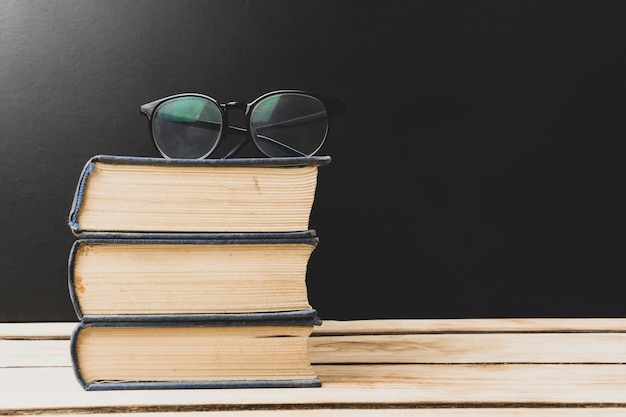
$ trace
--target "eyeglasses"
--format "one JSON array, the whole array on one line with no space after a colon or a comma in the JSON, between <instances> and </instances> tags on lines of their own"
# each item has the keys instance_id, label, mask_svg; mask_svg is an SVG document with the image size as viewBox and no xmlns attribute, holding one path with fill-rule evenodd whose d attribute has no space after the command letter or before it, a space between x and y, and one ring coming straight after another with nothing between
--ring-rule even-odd
<instances>
[{"instance_id":1,"label":"eyeglasses","mask_svg":"<svg viewBox=\"0 0 626 417\"><path fill-rule=\"evenodd\" d=\"M202 94L188 93L173 95L142 105L140 110L148 117L154 143L161 154L166 158L203 159L214 153L221 146L224 132L246 136L222 158L227 158L237 154L248 142L253 142L260 152L269 157L311 156L321 148L327 136L331 118L335 114L346 110L343 100L314 94L298 90L280 90L267 93L249 103L241 102L220 103L213 98ZM246 128L230 126L228 122L228 110L236 109L244 111Z\"/></svg>"}]
</instances>

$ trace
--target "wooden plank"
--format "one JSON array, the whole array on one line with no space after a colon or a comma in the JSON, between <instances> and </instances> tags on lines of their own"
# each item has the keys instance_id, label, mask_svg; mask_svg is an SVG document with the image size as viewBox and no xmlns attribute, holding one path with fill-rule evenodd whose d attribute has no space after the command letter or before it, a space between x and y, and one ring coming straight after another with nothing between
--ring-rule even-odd
<instances>
[{"instance_id":1,"label":"wooden plank","mask_svg":"<svg viewBox=\"0 0 626 417\"><path fill-rule=\"evenodd\" d=\"M70 368L0 368L0 409L5 413L29 412L34 413L44 410L98 410L105 413L109 407L116 412L174 411L179 410L196 411L251 409L381 408L456 408L461 407L492 408L526 407L531 408L584 407L626 407L626 365L319 365L314 367L324 385L320 388L272 389L152 390L85 392L77 383ZM25 393L32 393L28 398L24 398Z\"/></svg>"},{"instance_id":2,"label":"wooden plank","mask_svg":"<svg viewBox=\"0 0 626 417\"><path fill-rule=\"evenodd\" d=\"M63 366L71 366L71 361L69 343L68 339L56 340L4 340L0 339L0 368L5 367L40 367Z\"/></svg>"},{"instance_id":3,"label":"wooden plank","mask_svg":"<svg viewBox=\"0 0 626 417\"><path fill-rule=\"evenodd\" d=\"M438 363L613 363L626 363L626 333L495 333L470 333L466 334L410 334L347 336L321 336L309 339L310 362L317 364L364 363L411 363L415 364ZM33 366L71 366L68 340L0 340L0 367Z\"/></svg>"},{"instance_id":4,"label":"wooden plank","mask_svg":"<svg viewBox=\"0 0 626 417\"><path fill-rule=\"evenodd\" d=\"M626 333L471 333L467 334L409 334L346 336L320 336L309 339L310 356L312 363L322 364L327 363L619 363L626 363Z\"/></svg>"},{"instance_id":5,"label":"wooden plank","mask_svg":"<svg viewBox=\"0 0 626 417\"><path fill-rule=\"evenodd\" d=\"M473 417L478 416L491 417L626 417L626 409L620 408L475 408L429 408L407 409L347 409L323 408L321 409L271 410L204 411L190 411L184 414L193 417L382 417ZM133 412L131 417L171 417L180 416L182 412L160 412L138 413ZM94 413L84 413L79 410L65 410L64 415L70 415L74 417L88 416L93 417ZM119 417L123 414L115 413L103 413L97 412L97 417Z\"/></svg>"},{"instance_id":6,"label":"wooden plank","mask_svg":"<svg viewBox=\"0 0 626 417\"><path fill-rule=\"evenodd\" d=\"M0 339L69 339L72 331L78 323L76 322L31 322L29 323L0 323Z\"/></svg>"},{"instance_id":7,"label":"wooden plank","mask_svg":"<svg viewBox=\"0 0 626 417\"><path fill-rule=\"evenodd\" d=\"M327 320L314 330L313 336L331 334L374 334L450 332L454 333L463 332L609 332L626 332L626 318L565 318L497 318L495 319L389 319L367 320Z\"/></svg>"}]
</instances>

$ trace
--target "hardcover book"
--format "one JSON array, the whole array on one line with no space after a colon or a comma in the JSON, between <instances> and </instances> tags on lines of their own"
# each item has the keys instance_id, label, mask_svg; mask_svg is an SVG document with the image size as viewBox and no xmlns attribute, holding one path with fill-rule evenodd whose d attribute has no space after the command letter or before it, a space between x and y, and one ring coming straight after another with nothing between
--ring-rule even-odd
<instances>
[{"instance_id":1,"label":"hardcover book","mask_svg":"<svg viewBox=\"0 0 626 417\"><path fill-rule=\"evenodd\" d=\"M87 319L91 316L196 315L235 313L280 312L302 310L311 310L306 283L307 265L319 241L314 230L295 233L209 234L105 234L106 238L82 238L75 241L71 249L68 264L68 283L70 296L79 319Z\"/></svg>"},{"instance_id":2,"label":"hardcover book","mask_svg":"<svg viewBox=\"0 0 626 417\"><path fill-rule=\"evenodd\" d=\"M84 166L73 198L68 221L71 230L77 237L86 232L286 232L307 230L317 185L319 167L330 163L330 156L319 156L284 158L246 158L189 160L107 155L99 155L91 158Z\"/></svg>"},{"instance_id":3,"label":"hardcover book","mask_svg":"<svg viewBox=\"0 0 626 417\"><path fill-rule=\"evenodd\" d=\"M85 390L161 389L207 388L300 387L318 387L322 384L311 366L308 350L308 338L314 326L320 323L316 316L305 311L300 319L267 320L262 314L258 320L253 314L233 320L186 320L184 316L179 317L179 321L99 321L79 323L71 336L70 345L74 373Z\"/></svg>"}]
</instances>

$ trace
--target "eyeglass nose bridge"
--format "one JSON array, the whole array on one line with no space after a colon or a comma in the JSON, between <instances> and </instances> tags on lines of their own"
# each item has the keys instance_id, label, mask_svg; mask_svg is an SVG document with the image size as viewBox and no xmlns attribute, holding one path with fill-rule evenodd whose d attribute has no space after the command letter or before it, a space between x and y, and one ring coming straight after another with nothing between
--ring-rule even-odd
<instances>
[{"instance_id":1,"label":"eyeglass nose bridge","mask_svg":"<svg viewBox=\"0 0 626 417\"><path fill-rule=\"evenodd\" d=\"M248 104L244 102L243 102L232 101L225 104L224 107L225 110L229 110L233 109L240 110L244 112L246 112L248 108Z\"/></svg>"},{"instance_id":2,"label":"eyeglass nose bridge","mask_svg":"<svg viewBox=\"0 0 626 417\"><path fill-rule=\"evenodd\" d=\"M221 158L223 159L228 158L237 154L248 142L252 140L247 127L239 127L230 125L228 114L230 110L240 110L244 113L242 116L246 117L249 109L249 104L244 102L231 101L221 105L223 110L225 128L228 133L244 136L234 148ZM220 141L220 146L224 142Z\"/></svg>"},{"instance_id":3,"label":"eyeglass nose bridge","mask_svg":"<svg viewBox=\"0 0 626 417\"><path fill-rule=\"evenodd\" d=\"M242 118L247 116L249 109L249 104L244 102L233 101L222 104L224 118L227 125L230 118L229 115L230 110L240 110ZM239 116L235 116L235 120L239 120ZM244 119L240 119L241 123L244 123Z\"/></svg>"}]
</instances>

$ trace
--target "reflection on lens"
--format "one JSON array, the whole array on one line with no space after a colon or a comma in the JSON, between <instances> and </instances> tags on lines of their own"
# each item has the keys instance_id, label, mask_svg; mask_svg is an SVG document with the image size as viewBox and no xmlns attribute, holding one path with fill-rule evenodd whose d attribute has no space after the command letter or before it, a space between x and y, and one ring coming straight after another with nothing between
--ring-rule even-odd
<instances>
[{"instance_id":1,"label":"reflection on lens","mask_svg":"<svg viewBox=\"0 0 626 417\"><path fill-rule=\"evenodd\" d=\"M322 102L314 97L299 93L280 93L270 96L257 103L250 115L251 134L259 149L268 156L273 157L302 156L311 156L320 149L326 137L328 129L328 121L326 109Z\"/></svg>"},{"instance_id":2,"label":"reflection on lens","mask_svg":"<svg viewBox=\"0 0 626 417\"><path fill-rule=\"evenodd\" d=\"M156 110L152 119L154 136L157 147L164 156L171 158L199 159L205 157L213 151L217 145L222 129L222 116L219 106L215 103L203 97L179 97L164 102Z\"/></svg>"}]
</instances>

